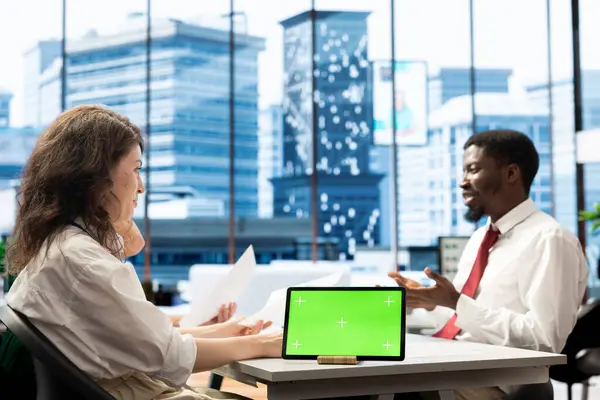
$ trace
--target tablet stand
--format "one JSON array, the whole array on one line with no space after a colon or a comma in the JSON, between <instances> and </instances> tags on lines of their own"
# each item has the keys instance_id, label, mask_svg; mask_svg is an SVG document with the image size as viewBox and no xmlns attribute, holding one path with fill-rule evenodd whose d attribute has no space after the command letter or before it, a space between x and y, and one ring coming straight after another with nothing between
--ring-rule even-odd
<instances>
[{"instance_id":1,"label":"tablet stand","mask_svg":"<svg viewBox=\"0 0 600 400\"><path fill-rule=\"evenodd\" d=\"M357 356L318 356L317 359L318 364L326 364L347 365L354 365L358 364Z\"/></svg>"}]
</instances>

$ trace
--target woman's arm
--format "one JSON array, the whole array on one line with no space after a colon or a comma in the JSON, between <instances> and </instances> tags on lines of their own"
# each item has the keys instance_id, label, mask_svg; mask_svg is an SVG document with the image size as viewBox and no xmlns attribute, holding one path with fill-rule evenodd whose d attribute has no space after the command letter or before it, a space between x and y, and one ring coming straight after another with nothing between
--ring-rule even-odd
<instances>
[{"instance_id":1,"label":"woman's arm","mask_svg":"<svg viewBox=\"0 0 600 400\"><path fill-rule=\"evenodd\" d=\"M192 373L208 371L233 362L248 359L267 357L280 357L282 352L282 332L277 333L273 333L222 339L195 339L196 345L196 357Z\"/></svg>"},{"instance_id":2,"label":"woman's arm","mask_svg":"<svg viewBox=\"0 0 600 400\"><path fill-rule=\"evenodd\" d=\"M181 334L189 334L196 338L216 338L223 337L218 334L219 329L219 325L212 325L210 326L204 326L184 328L179 327L177 328Z\"/></svg>"},{"instance_id":3,"label":"woman's arm","mask_svg":"<svg viewBox=\"0 0 600 400\"><path fill-rule=\"evenodd\" d=\"M272 325L271 321L265 322L261 320L257 321L253 326L247 326L240 323L244 318L237 318L239 319L232 320L222 323L206 326L183 328L178 328L181 334L189 334L196 338L227 338L252 335L255 335L268 328Z\"/></svg>"}]
</instances>

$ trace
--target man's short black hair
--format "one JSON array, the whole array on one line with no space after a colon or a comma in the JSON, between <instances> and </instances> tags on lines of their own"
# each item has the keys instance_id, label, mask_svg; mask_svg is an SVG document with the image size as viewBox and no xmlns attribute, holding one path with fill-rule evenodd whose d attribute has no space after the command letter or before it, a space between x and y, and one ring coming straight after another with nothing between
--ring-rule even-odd
<instances>
[{"instance_id":1,"label":"man's short black hair","mask_svg":"<svg viewBox=\"0 0 600 400\"><path fill-rule=\"evenodd\" d=\"M464 150L473 145L482 148L486 155L495 158L500 165L516 164L520 168L525 192L529 194L532 183L539 169L539 155L531 139L523 133L512 130L490 130L472 135L467 141L464 146Z\"/></svg>"}]
</instances>

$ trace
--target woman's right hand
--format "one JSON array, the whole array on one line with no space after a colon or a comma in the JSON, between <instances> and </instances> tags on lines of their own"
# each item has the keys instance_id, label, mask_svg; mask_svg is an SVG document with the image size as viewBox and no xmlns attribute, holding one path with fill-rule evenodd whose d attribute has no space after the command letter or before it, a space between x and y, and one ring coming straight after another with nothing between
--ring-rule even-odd
<instances>
[{"instance_id":1,"label":"woman's right hand","mask_svg":"<svg viewBox=\"0 0 600 400\"><path fill-rule=\"evenodd\" d=\"M268 358L280 358L282 354L283 338L283 331L277 331L279 332L262 333L252 336L258 343L257 343L261 348L261 357Z\"/></svg>"}]
</instances>

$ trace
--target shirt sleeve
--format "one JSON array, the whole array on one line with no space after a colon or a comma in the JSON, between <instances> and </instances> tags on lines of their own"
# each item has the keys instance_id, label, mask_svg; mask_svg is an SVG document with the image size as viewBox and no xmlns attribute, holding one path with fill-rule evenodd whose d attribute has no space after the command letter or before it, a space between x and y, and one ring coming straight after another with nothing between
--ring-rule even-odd
<instances>
[{"instance_id":1,"label":"shirt sleeve","mask_svg":"<svg viewBox=\"0 0 600 400\"><path fill-rule=\"evenodd\" d=\"M460 292L471 270L473 260L471 260L469 256L476 253L485 231L480 228L477 232L470 237L466 244L458 263L457 272L453 280L453 284L458 291ZM438 331L442 329L448 321L455 314L455 310L447 307L437 306L429 314L430 318L435 325L435 330Z\"/></svg>"},{"instance_id":2,"label":"shirt sleeve","mask_svg":"<svg viewBox=\"0 0 600 400\"><path fill-rule=\"evenodd\" d=\"M79 336L84 338L90 349L113 371L135 370L165 381L175 387L184 385L192 371L196 356L196 345L192 335L182 335L171 323L168 316L146 300L140 283L132 267L110 258L105 257L85 266L76 281L70 306L74 318L69 318L70 330L79 331Z\"/></svg>"},{"instance_id":3,"label":"shirt sleeve","mask_svg":"<svg viewBox=\"0 0 600 400\"><path fill-rule=\"evenodd\" d=\"M584 255L577 243L557 234L547 234L539 239L537 245L531 249L531 265L524 266L519 271L519 291L522 302L528 311L524 313L519 313L503 308L488 307L478 304L476 300L464 295L460 296L456 309L457 318L456 325L479 341L496 345L523 348L542 351L561 352L568 336L574 327L578 308L581 303L587 277L587 267Z\"/></svg>"}]
</instances>

